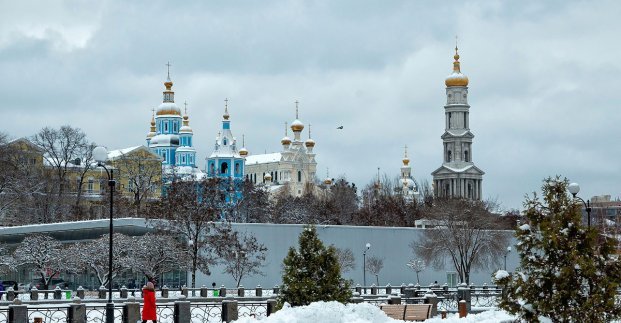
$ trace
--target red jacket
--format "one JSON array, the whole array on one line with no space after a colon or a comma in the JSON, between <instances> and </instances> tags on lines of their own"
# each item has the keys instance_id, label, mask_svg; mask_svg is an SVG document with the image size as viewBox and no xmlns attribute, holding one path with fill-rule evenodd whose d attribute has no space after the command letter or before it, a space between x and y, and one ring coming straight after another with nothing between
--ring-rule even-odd
<instances>
[{"instance_id":1,"label":"red jacket","mask_svg":"<svg viewBox=\"0 0 621 323\"><path fill-rule=\"evenodd\" d=\"M150 289L142 288L144 303L142 314L142 320L157 320L156 313L156 306L155 291Z\"/></svg>"}]
</instances>

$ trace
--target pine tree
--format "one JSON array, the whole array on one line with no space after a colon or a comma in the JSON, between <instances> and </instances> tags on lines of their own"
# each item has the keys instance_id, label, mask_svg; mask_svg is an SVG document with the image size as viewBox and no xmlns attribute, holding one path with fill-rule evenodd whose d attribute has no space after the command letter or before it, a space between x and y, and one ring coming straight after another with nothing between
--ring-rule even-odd
<instances>
[{"instance_id":1,"label":"pine tree","mask_svg":"<svg viewBox=\"0 0 621 323\"><path fill-rule=\"evenodd\" d=\"M332 246L326 248L318 237L315 226L306 225L299 237L299 251L292 247L288 250L288 254L284 260L284 273L282 278L283 282L279 299L280 307L286 302L293 306L302 306L318 301L337 301L343 303L348 302L351 297L350 283L342 278L340 267L336 253L336 249Z\"/></svg>"},{"instance_id":2,"label":"pine tree","mask_svg":"<svg viewBox=\"0 0 621 323\"><path fill-rule=\"evenodd\" d=\"M608 322L620 316L621 312L619 305L615 303L616 292L621 282L621 268L613 255L614 245L613 240L599 234L597 228L587 228L582 223L581 204L576 203L567 193L568 180L558 177L546 179L542 188L543 194L543 203L535 194L525 202L525 215L529 223L523 224L516 229L517 247L520 257L520 267L511 275L504 271L498 271L495 275L495 282L503 288L503 296L498 306L528 322L539 322L543 316L555 322Z\"/></svg>"}]
</instances>

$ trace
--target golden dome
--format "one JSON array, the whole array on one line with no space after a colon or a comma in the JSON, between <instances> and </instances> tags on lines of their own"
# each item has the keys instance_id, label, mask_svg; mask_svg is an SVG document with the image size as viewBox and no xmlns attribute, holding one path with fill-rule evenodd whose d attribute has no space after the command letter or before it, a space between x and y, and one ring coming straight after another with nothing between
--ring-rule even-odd
<instances>
[{"instance_id":1,"label":"golden dome","mask_svg":"<svg viewBox=\"0 0 621 323\"><path fill-rule=\"evenodd\" d=\"M297 119L292 122L291 127L292 131L297 132L301 132L304 128L304 126L302 122Z\"/></svg>"},{"instance_id":2,"label":"golden dome","mask_svg":"<svg viewBox=\"0 0 621 323\"><path fill-rule=\"evenodd\" d=\"M291 144L291 139L288 137L286 136L282 138L281 143L283 145L287 145Z\"/></svg>"},{"instance_id":3,"label":"golden dome","mask_svg":"<svg viewBox=\"0 0 621 323\"><path fill-rule=\"evenodd\" d=\"M409 162L410 162L409 158L405 157L402 161L403 161L404 166L408 166Z\"/></svg>"},{"instance_id":4,"label":"golden dome","mask_svg":"<svg viewBox=\"0 0 621 323\"><path fill-rule=\"evenodd\" d=\"M177 105L175 103L171 102L165 102L160 105L157 110L156 115L160 116L163 115L176 115L181 116L181 111Z\"/></svg>"},{"instance_id":5,"label":"golden dome","mask_svg":"<svg viewBox=\"0 0 621 323\"><path fill-rule=\"evenodd\" d=\"M270 173L266 173L264 176L264 180L267 181L271 181L272 179L272 177Z\"/></svg>"},{"instance_id":6,"label":"golden dome","mask_svg":"<svg viewBox=\"0 0 621 323\"><path fill-rule=\"evenodd\" d=\"M310 138L305 141L305 145L307 148L311 148L315 146L315 141L312 139Z\"/></svg>"},{"instance_id":7,"label":"golden dome","mask_svg":"<svg viewBox=\"0 0 621 323\"><path fill-rule=\"evenodd\" d=\"M239 151L239 155L243 157L246 157L249 153L247 149L245 148L241 148Z\"/></svg>"},{"instance_id":8,"label":"golden dome","mask_svg":"<svg viewBox=\"0 0 621 323\"><path fill-rule=\"evenodd\" d=\"M329 185L333 184L332 183L332 179L328 178L327 177L324 181L324 184Z\"/></svg>"},{"instance_id":9,"label":"golden dome","mask_svg":"<svg viewBox=\"0 0 621 323\"><path fill-rule=\"evenodd\" d=\"M459 48L455 47L456 52L454 56L455 62L453 62L454 67L452 72L445 80L445 84L447 87L458 86L468 86L469 81L467 76L461 73L460 68L460 64L459 59L460 57L458 53L458 49Z\"/></svg>"}]
</instances>

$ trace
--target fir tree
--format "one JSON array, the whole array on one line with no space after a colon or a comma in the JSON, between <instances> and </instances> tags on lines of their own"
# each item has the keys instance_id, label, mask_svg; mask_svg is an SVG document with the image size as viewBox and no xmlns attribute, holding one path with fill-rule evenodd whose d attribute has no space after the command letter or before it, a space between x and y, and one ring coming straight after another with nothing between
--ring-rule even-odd
<instances>
[{"instance_id":1,"label":"fir tree","mask_svg":"<svg viewBox=\"0 0 621 323\"><path fill-rule=\"evenodd\" d=\"M336 250L333 246L326 248L318 237L315 226L306 225L299 237L299 251L292 247L288 250L288 254L284 260L284 266L283 283L279 300L280 307L286 302L293 306L302 306L318 301L337 301L343 303L348 302L351 296L350 283L342 278Z\"/></svg>"},{"instance_id":2,"label":"fir tree","mask_svg":"<svg viewBox=\"0 0 621 323\"><path fill-rule=\"evenodd\" d=\"M577 203L567 193L568 180L557 177L553 179L549 178L543 184L543 203L535 194L525 202L525 213L528 223L523 224L516 229L517 247L520 257L520 267L511 275L501 270L496 273L494 279L503 289L503 296L500 303L500 307L528 322L539 322L544 316L555 322L608 322L618 317L621 313L620 306L615 304L616 292L621 280L620 266L613 257L614 245L613 240L599 234L597 228L587 228L582 223L581 204Z\"/></svg>"}]
</instances>

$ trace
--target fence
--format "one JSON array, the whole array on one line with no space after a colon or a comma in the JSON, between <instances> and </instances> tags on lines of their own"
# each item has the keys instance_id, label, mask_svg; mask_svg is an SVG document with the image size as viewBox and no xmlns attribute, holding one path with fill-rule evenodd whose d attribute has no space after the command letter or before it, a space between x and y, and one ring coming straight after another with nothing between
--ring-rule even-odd
<instances>
[{"instance_id":1,"label":"fence","mask_svg":"<svg viewBox=\"0 0 621 323\"><path fill-rule=\"evenodd\" d=\"M184 288L172 291L165 286L158 293L157 310L158 322L190 322L194 323L215 322L228 322L245 316L265 317L275 312L276 300L280 290L278 286L266 290L259 286L251 289L239 288L229 289L223 286L219 288ZM107 289L89 292L81 288L75 291L58 289L46 291L33 289L27 292L16 292L9 288L6 293L6 301L0 301L0 322L33 322L35 318L42 318L43 322L55 323L60 322L105 322ZM502 291L496 286L483 285L479 286L463 284L453 289L447 286L433 285L426 287L402 284L401 286L356 286L353 291L352 303L366 302L378 306L385 304L408 304L423 303L432 304L432 312L434 316L440 311L457 312L459 300L465 300L469 311L480 311L495 306ZM115 306L115 322L127 322L134 323L140 319L141 307L141 291L122 288L113 291L113 299ZM45 294L53 295L51 299L40 299ZM68 302L67 297L73 299Z\"/></svg>"}]
</instances>

